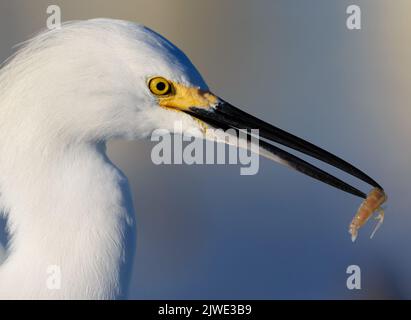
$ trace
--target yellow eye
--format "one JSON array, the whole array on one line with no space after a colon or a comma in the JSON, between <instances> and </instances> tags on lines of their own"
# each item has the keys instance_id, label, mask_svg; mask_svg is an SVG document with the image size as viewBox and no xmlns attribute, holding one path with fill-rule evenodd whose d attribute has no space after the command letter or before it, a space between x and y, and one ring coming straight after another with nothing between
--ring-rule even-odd
<instances>
[{"instance_id":1,"label":"yellow eye","mask_svg":"<svg viewBox=\"0 0 411 320\"><path fill-rule=\"evenodd\" d=\"M172 86L169 81L162 77L155 77L151 79L150 78L148 85L151 92L156 95L161 96L167 95L171 93L172 89Z\"/></svg>"}]
</instances>

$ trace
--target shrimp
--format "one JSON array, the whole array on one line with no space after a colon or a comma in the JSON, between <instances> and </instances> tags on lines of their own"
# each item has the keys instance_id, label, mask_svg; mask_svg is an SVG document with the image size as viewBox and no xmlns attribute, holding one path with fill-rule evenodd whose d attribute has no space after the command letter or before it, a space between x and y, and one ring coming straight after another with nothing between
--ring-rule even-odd
<instances>
[{"instance_id":1,"label":"shrimp","mask_svg":"<svg viewBox=\"0 0 411 320\"><path fill-rule=\"evenodd\" d=\"M358 234L358 230L366 223L373 213L377 211L379 213L375 218L378 222L375 228L372 233L370 238L372 238L376 232L383 222L384 218L384 212L381 206L388 199L383 189L377 188L373 188L370 192L360 206L349 227L349 233L351 234L353 243L356 239Z\"/></svg>"}]
</instances>

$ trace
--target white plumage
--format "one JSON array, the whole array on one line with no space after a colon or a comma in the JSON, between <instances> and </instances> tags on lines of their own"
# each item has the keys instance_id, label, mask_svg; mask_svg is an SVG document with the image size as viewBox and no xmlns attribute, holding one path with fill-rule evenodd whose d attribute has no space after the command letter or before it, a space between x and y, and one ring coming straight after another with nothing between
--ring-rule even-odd
<instances>
[{"instance_id":1,"label":"white plumage","mask_svg":"<svg viewBox=\"0 0 411 320\"><path fill-rule=\"evenodd\" d=\"M6 259L0 267L0 298L93 298L104 299L125 297L135 243L134 213L126 177L110 162L105 153L105 142L112 138L136 139L147 136L156 128L173 129L174 120L182 120L185 128L200 125L189 116L180 112L171 112L159 107L147 88L147 77L160 75L185 85L207 89L201 77L183 53L165 39L145 27L127 22L106 19L66 23L62 29L44 32L25 43L15 56L9 60L0 72L0 178L1 208L11 236ZM50 289L47 284L50 266L61 266L61 289Z\"/></svg>"}]
</instances>

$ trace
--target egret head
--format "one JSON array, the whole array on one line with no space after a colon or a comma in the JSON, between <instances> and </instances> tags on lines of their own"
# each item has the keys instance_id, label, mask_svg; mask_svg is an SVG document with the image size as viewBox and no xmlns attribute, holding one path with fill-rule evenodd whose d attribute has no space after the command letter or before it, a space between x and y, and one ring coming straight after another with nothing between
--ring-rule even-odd
<instances>
[{"instance_id":1,"label":"egret head","mask_svg":"<svg viewBox=\"0 0 411 320\"><path fill-rule=\"evenodd\" d=\"M365 194L351 186L268 142L272 141L304 153L330 164L373 185L379 186L374 180L345 161L314 145L254 117L234 107L210 92L202 77L183 52L157 33L143 26L123 21L104 19L97 19L65 24L62 28L43 33L28 42L9 63L0 75L0 82L5 86L10 83L15 84L9 88L0 88L6 106L24 106L19 109L9 107L9 114L19 112L20 124L28 134L52 138L58 141L105 141L111 138L135 139L148 136L156 129L166 129L174 133L176 120L181 123L180 131L196 128L204 132L209 128L232 129L258 129L261 137L259 150L266 156L331 185L361 197Z\"/></svg>"},{"instance_id":2,"label":"egret head","mask_svg":"<svg viewBox=\"0 0 411 320\"><path fill-rule=\"evenodd\" d=\"M183 121L184 127L199 126L198 122L185 113L177 111L180 106L186 106L190 101L194 103L215 102L215 98L207 94L208 88L199 73L182 51L158 34L143 26L124 21L105 19L95 19L86 21L66 23L59 29L44 32L25 43L15 56L5 67L0 76L7 77L2 83L8 83L13 90L1 90L15 99L10 104L24 106L24 110L17 110L26 118L28 123L42 123L42 128L55 138L60 139L93 140L106 140L114 137L132 139L149 135L154 129L163 128L172 130L175 120ZM17 103L16 96L20 99L30 103Z\"/></svg>"}]
</instances>

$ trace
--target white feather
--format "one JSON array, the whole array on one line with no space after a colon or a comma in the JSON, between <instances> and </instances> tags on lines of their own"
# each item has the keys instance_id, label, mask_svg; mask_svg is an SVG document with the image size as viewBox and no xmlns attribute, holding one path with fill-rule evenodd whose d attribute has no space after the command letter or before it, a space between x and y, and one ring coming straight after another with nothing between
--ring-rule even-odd
<instances>
[{"instance_id":1,"label":"white feather","mask_svg":"<svg viewBox=\"0 0 411 320\"><path fill-rule=\"evenodd\" d=\"M185 84L206 89L204 81L183 53L161 36L142 26L118 20L99 19L67 23L61 29L42 33L26 43L0 71L0 174L1 208L5 213L11 238L6 259L0 267L0 298L49 298L104 299L125 297L135 241L134 214L126 178L105 156L105 142L112 138L134 139L147 136L154 128L168 128L172 131L174 120L182 120L186 127L199 125L191 117L159 108L145 85L149 76L160 75ZM49 288L50 266L61 267L61 289Z\"/></svg>"}]
</instances>

